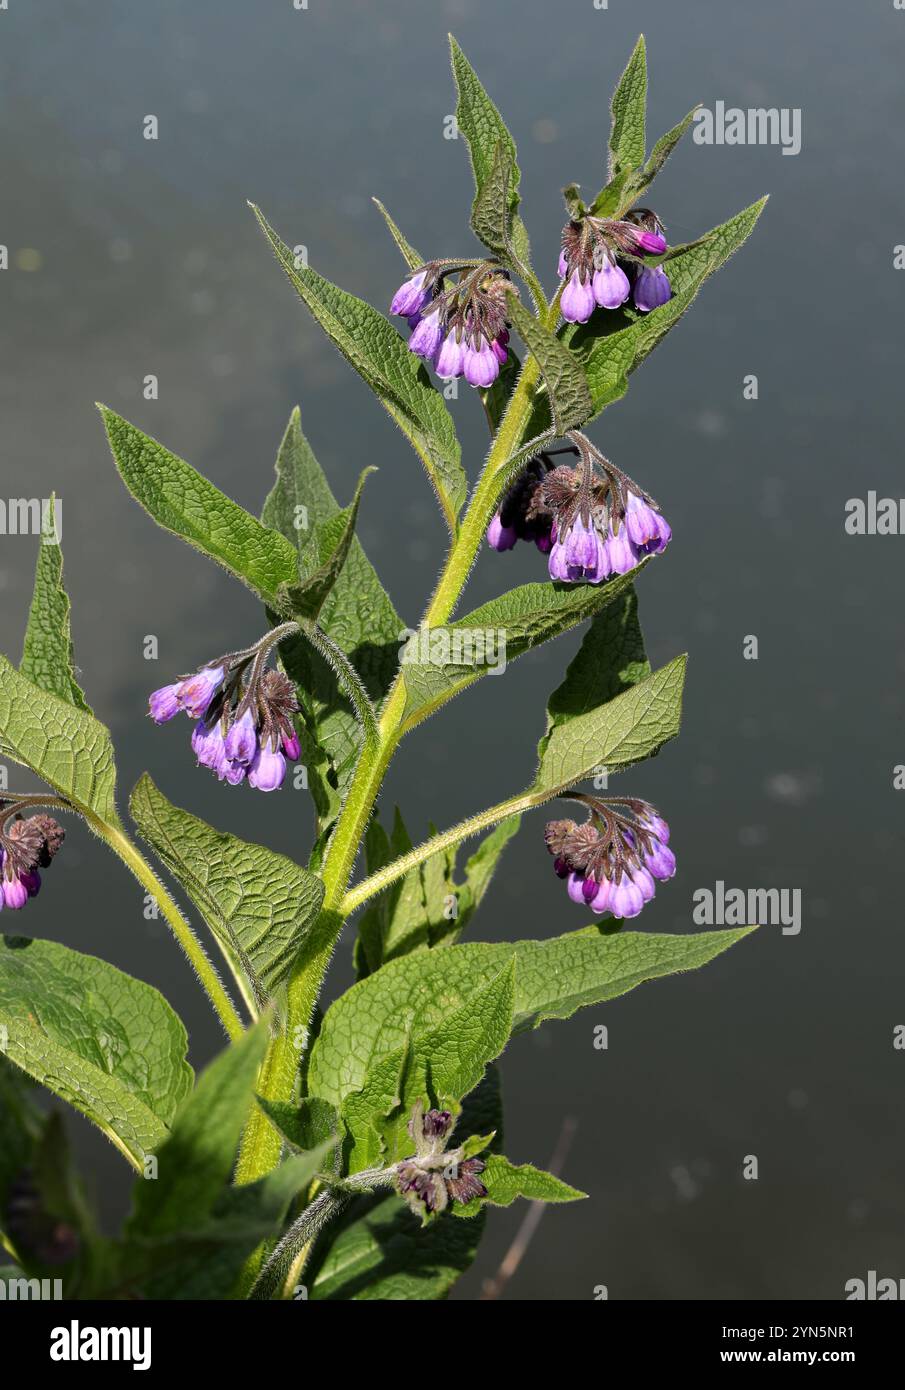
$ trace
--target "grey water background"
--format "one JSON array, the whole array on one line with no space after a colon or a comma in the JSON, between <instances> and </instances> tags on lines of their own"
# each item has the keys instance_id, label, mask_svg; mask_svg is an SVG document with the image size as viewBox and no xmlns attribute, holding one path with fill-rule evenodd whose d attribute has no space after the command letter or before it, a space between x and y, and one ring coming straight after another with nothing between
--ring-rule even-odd
<instances>
[{"instance_id":1,"label":"grey water background","mask_svg":"<svg viewBox=\"0 0 905 1390\"><path fill-rule=\"evenodd\" d=\"M847 537L845 500L901 490L901 275L892 254L905 235L902 189L904 16L887 0L864 3L637 0L482 3L478 0L278 3L13 0L0 17L0 236L11 262L0 278L2 497L62 495L66 573L83 684L117 746L122 800L145 768L172 799L221 826L303 858L311 836L307 793L265 797L221 786L193 766L186 724L155 728L144 718L147 691L262 629L256 600L201 556L154 527L117 481L93 401L114 406L256 512L270 486L275 449L292 405L342 499L366 462L380 465L362 504L361 537L405 620L414 622L443 557L444 532L416 457L295 299L244 204L251 197L320 272L383 307L401 278L401 261L369 199L378 194L424 254L469 252L470 176L464 142L442 138L453 100L444 36L452 28L503 112L520 146L525 214L540 275L552 284L566 181L592 192L603 179L609 93L640 30L649 41L651 138L698 102L802 108L803 150L793 159L774 147L681 146L652 196L675 241L689 239L768 192L773 195L755 235L590 433L659 498L674 527L674 543L638 584L651 661L691 652L682 737L617 785L655 799L671 822L680 869L637 924L642 930L691 931L693 891L726 885L801 889L804 921L797 937L768 925L701 972L657 982L515 1041L503 1060L508 1154L545 1164L567 1116L578 1125L565 1173L591 1200L547 1213L505 1297L519 1299L657 1298L840 1298L852 1276L905 1275L903 1053L893 1049L893 1027L903 1022L902 817L892 769L903 761L902 537ZM405 742L380 804L400 803L416 838L520 788L531 775L545 700L579 641L573 633L471 691ZM84 829L72 824L65 849L16 928L98 954L159 987L189 1024L192 1062L203 1066L223 1041L165 924L145 921L140 888ZM553 876L535 815L509 850L471 935L493 939L549 936L586 923ZM36 540L0 537L0 648L17 659L29 601ZM71 1126L108 1226L126 1210L130 1177L115 1151L77 1120ZM468 588L467 607L543 573L540 559L524 546L508 556L482 555ZM494 1214L477 1262L455 1297L478 1298L524 1215L515 1208ZM486 447L479 405L464 385L454 409L472 479ZM333 992L351 980L349 931L330 975ZM147 113L159 117L159 140L141 138ZM159 376L159 400L142 397L146 374ZM758 376L759 400L743 400L742 380ZM759 660L742 659L747 634L759 637ZM159 661L142 657L147 634L159 637ZM609 1027L608 1051L593 1048L597 1024ZM743 1179L745 1156L758 1157L758 1180Z\"/></svg>"}]
</instances>

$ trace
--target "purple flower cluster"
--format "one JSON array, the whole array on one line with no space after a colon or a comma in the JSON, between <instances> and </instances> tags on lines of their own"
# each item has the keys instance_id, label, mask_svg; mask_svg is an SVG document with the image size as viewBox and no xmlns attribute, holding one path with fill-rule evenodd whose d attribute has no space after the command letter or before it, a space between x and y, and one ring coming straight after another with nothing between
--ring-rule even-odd
<instances>
[{"instance_id":1,"label":"purple flower cluster","mask_svg":"<svg viewBox=\"0 0 905 1390\"><path fill-rule=\"evenodd\" d=\"M553 581L599 583L614 575L627 573L649 555L662 553L671 538L671 529L652 497L606 459L582 433L575 431L568 435L579 458L577 466L554 465L549 453L538 456L511 487L488 529L487 540L494 550L508 550L520 539L532 539L548 558L548 571Z\"/></svg>"},{"instance_id":2,"label":"purple flower cluster","mask_svg":"<svg viewBox=\"0 0 905 1390\"><path fill-rule=\"evenodd\" d=\"M411 274L397 291L391 303L391 312L407 319L411 332L407 345L413 353L431 363L440 378L446 380L462 377L473 387L487 388L493 384L508 356L509 334L506 311L507 295L513 291L508 277L493 262L431 262Z\"/></svg>"},{"instance_id":3,"label":"purple flower cluster","mask_svg":"<svg viewBox=\"0 0 905 1390\"><path fill-rule=\"evenodd\" d=\"M37 895L41 886L40 868L47 868L63 843L65 832L52 817L42 813L23 819L15 805L4 810L0 833L0 908L18 910L25 906L28 899Z\"/></svg>"},{"instance_id":4,"label":"purple flower cluster","mask_svg":"<svg viewBox=\"0 0 905 1390\"><path fill-rule=\"evenodd\" d=\"M478 1157L464 1157L462 1149L447 1151L446 1144L453 1126L451 1112L431 1109L425 1113L420 1103L414 1109L407 1128L415 1142L416 1153L397 1164L395 1180L397 1191L405 1198L412 1210L424 1220L445 1210L451 1200L464 1205L476 1198L486 1196L488 1191L478 1176L486 1166Z\"/></svg>"},{"instance_id":5,"label":"purple flower cluster","mask_svg":"<svg viewBox=\"0 0 905 1390\"><path fill-rule=\"evenodd\" d=\"M554 867L558 876L566 880L569 898L599 915L607 911L619 919L635 917L655 895L655 880L665 881L675 875L675 856L668 846L670 827L649 803L629 798L615 798L605 802L577 792L572 798L590 806L589 820L580 825L571 820L552 821L546 826L545 837L548 850L554 857Z\"/></svg>"},{"instance_id":6,"label":"purple flower cluster","mask_svg":"<svg viewBox=\"0 0 905 1390\"><path fill-rule=\"evenodd\" d=\"M667 302L671 296L670 280L661 266L647 266L640 257L644 255L662 255L668 248L659 219L647 209L639 209L620 220L598 218L588 215L565 226L557 271L565 282L560 301L561 314L567 322L586 323L597 307L615 309L625 303L631 294L635 307L642 312L648 312ZM624 266L631 272L631 280Z\"/></svg>"},{"instance_id":7,"label":"purple flower cluster","mask_svg":"<svg viewBox=\"0 0 905 1390\"><path fill-rule=\"evenodd\" d=\"M235 785L247 780L249 785L264 792L280 788L285 778L288 760L298 760L301 746L292 719L299 709L291 683L283 673L263 668L272 640L270 634L257 646L223 658L178 681L154 692L149 699L149 716L160 725L183 711L196 721L191 743L199 764L212 770L220 780Z\"/></svg>"}]
</instances>

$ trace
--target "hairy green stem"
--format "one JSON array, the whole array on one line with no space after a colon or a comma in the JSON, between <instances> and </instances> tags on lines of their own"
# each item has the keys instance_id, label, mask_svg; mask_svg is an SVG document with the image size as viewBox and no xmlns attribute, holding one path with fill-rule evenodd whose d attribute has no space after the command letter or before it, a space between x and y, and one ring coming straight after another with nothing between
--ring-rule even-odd
<instances>
[{"instance_id":1,"label":"hairy green stem","mask_svg":"<svg viewBox=\"0 0 905 1390\"><path fill-rule=\"evenodd\" d=\"M400 669L386 698L373 740L365 739L346 800L330 840L320 872L326 888L321 914L293 967L287 987L286 1028L272 1042L259 1079L259 1092L268 1099L287 1101L294 1095L301 1056L297 1039L305 1038L337 940L348 913L346 889L382 782L404 732L406 689ZM439 626L447 622L456 608L505 482L506 467L521 445L532 413L541 370L532 355L527 356L464 517L450 547L440 578L422 619L422 626ZM250 1183L279 1163L282 1147L280 1135L257 1107L244 1134L236 1180ZM548 328L556 324L559 290L542 318Z\"/></svg>"}]
</instances>

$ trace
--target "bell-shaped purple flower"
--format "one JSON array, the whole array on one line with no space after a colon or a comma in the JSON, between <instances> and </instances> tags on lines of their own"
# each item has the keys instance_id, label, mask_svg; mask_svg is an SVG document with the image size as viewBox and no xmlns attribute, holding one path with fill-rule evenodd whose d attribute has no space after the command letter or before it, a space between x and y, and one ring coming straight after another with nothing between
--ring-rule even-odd
<instances>
[{"instance_id":1,"label":"bell-shaped purple flower","mask_svg":"<svg viewBox=\"0 0 905 1390\"><path fill-rule=\"evenodd\" d=\"M624 574L633 568L638 562L638 557L631 544L624 521L616 534L611 529L606 545L608 565L611 573Z\"/></svg>"},{"instance_id":2,"label":"bell-shaped purple flower","mask_svg":"<svg viewBox=\"0 0 905 1390\"><path fill-rule=\"evenodd\" d=\"M590 278L583 282L580 270L575 270L571 275L562 293L560 304L562 316L567 322L586 323L596 307L595 297Z\"/></svg>"},{"instance_id":3,"label":"bell-shaped purple flower","mask_svg":"<svg viewBox=\"0 0 905 1390\"><path fill-rule=\"evenodd\" d=\"M389 310L392 314L407 317L416 315L426 302L430 295L430 289L425 287L426 271L419 271L405 280L394 296Z\"/></svg>"},{"instance_id":4,"label":"bell-shaped purple flower","mask_svg":"<svg viewBox=\"0 0 905 1390\"><path fill-rule=\"evenodd\" d=\"M199 720L192 734L191 745L200 765L207 767L218 773L226 760L223 734L219 719L209 728L203 720Z\"/></svg>"},{"instance_id":5,"label":"bell-shaped purple flower","mask_svg":"<svg viewBox=\"0 0 905 1390\"><path fill-rule=\"evenodd\" d=\"M597 534L592 521L586 525L579 514L574 522L564 542L566 558L569 567L581 572L590 571L596 572L598 555Z\"/></svg>"},{"instance_id":6,"label":"bell-shaped purple flower","mask_svg":"<svg viewBox=\"0 0 905 1390\"><path fill-rule=\"evenodd\" d=\"M408 341L408 347L416 355L428 360L433 360L439 349L442 337L442 326L438 307L429 310L420 319Z\"/></svg>"},{"instance_id":7,"label":"bell-shaped purple flower","mask_svg":"<svg viewBox=\"0 0 905 1390\"><path fill-rule=\"evenodd\" d=\"M564 544L556 540L550 550L548 560L548 572L552 580L562 582L571 582L570 570Z\"/></svg>"},{"instance_id":8,"label":"bell-shaped purple flower","mask_svg":"<svg viewBox=\"0 0 905 1390\"><path fill-rule=\"evenodd\" d=\"M227 759L246 765L251 763L257 751L258 744L255 721L250 709L246 709L234 722L227 732L224 743L224 751Z\"/></svg>"},{"instance_id":9,"label":"bell-shaped purple flower","mask_svg":"<svg viewBox=\"0 0 905 1390\"><path fill-rule=\"evenodd\" d=\"M464 337L457 339L457 329L452 329L447 335L441 346L435 362L435 369L440 379L451 380L463 375L466 349Z\"/></svg>"},{"instance_id":10,"label":"bell-shaped purple flower","mask_svg":"<svg viewBox=\"0 0 905 1390\"><path fill-rule=\"evenodd\" d=\"M179 689L179 683L173 683L154 691L149 698L149 714L156 724L161 724L168 721L180 712L181 706L178 695Z\"/></svg>"},{"instance_id":11,"label":"bell-shaped purple flower","mask_svg":"<svg viewBox=\"0 0 905 1390\"><path fill-rule=\"evenodd\" d=\"M644 853L644 862L647 869L655 879L664 881L674 876L676 869L676 859L671 849L660 841L654 838L651 850Z\"/></svg>"},{"instance_id":12,"label":"bell-shaped purple flower","mask_svg":"<svg viewBox=\"0 0 905 1390\"><path fill-rule=\"evenodd\" d=\"M269 739L260 746L253 762L248 769L248 780L250 785L256 789L267 792L280 788L286 775L286 760L282 752L274 750Z\"/></svg>"},{"instance_id":13,"label":"bell-shaped purple flower","mask_svg":"<svg viewBox=\"0 0 905 1390\"><path fill-rule=\"evenodd\" d=\"M557 268L557 274L560 279L564 279L568 273L568 261L564 250L560 250Z\"/></svg>"},{"instance_id":14,"label":"bell-shaped purple flower","mask_svg":"<svg viewBox=\"0 0 905 1390\"><path fill-rule=\"evenodd\" d=\"M667 821L653 811L641 817L642 824L647 829L664 845L668 844L670 837L670 828Z\"/></svg>"},{"instance_id":15,"label":"bell-shaped purple flower","mask_svg":"<svg viewBox=\"0 0 905 1390\"><path fill-rule=\"evenodd\" d=\"M500 362L489 343L482 338L478 348L468 345L465 350L463 368L465 379L471 386L487 388L494 382L499 374Z\"/></svg>"},{"instance_id":16,"label":"bell-shaped purple flower","mask_svg":"<svg viewBox=\"0 0 905 1390\"><path fill-rule=\"evenodd\" d=\"M612 893L613 886L610 880L604 878L599 884L597 893L590 903L591 910L597 915L601 914L609 909Z\"/></svg>"},{"instance_id":17,"label":"bell-shaped purple flower","mask_svg":"<svg viewBox=\"0 0 905 1390\"><path fill-rule=\"evenodd\" d=\"M281 741L282 750L286 758L291 761L296 761L300 758L301 752L300 742L297 734L294 731L291 735L283 734Z\"/></svg>"},{"instance_id":18,"label":"bell-shaped purple flower","mask_svg":"<svg viewBox=\"0 0 905 1390\"><path fill-rule=\"evenodd\" d=\"M636 243L639 249L649 254L657 255L661 254L667 250L667 242L665 237L660 233L648 230L639 230L636 237Z\"/></svg>"},{"instance_id":19,"label":"bell-shaped purple flower","mask_svg":"<svg viewBox=\"0 0 905 1390\"><path fill-rule=\"evenodd\" d=\"M614 917L622 919L635 917L640 913L644 905L644 899L640 888L632 881L627 872L623 872L621 880L618 884L614 883L610 894L609 907Z\"/></svg>"},{"instance_id":20,"label":"bell-shaped purple flower","mask_svg":"<svg viewBox=\"0 0 905 1390\"><path fill-rule=\"evenodd\" d=\"M638 866L632 869L631 878L640 891L645 903L652 900L656 892L654 879L644 866Z\"/></svg>"},{"instance_id":21,"label":"bell-shaped purple flower","mask_svg":"<svg viewBox=\"0 0 905 1390\"><path fill-rule=\"evenodd\" d=\"M633 289L633 300L636 308L642 312L649 312L668 302L672 293L669 279L661 266L651 267L644 266L639 271L635 279Z\"/></svg>"},{"instance_id":22,"label":"bell-shaped purple flower","mask_svg":"<svg viewBox=\"0 0 905 1390\"><path fill-rule=\"evenodd\" d=\"M592 285L595 301L598 306L609 309L614 309L620 306L628 299L630 292L630 282L622 268L608 259L605 259L603 266L593 274Z\"/></svg>"},{"instance_id":23,"label":"bell-shaped purple flower","mask_svg":"<svg viewBox=\"0 0 905 1390\"><path fill-rule=\"evenodd\" d=\"M512 549L517 542L518 537L515 528L503 524L501 516L498 511L489 524L486 535L487 541L491 548L500 552Z\"/></svg>"},{"instance_id":24,"label":"bell-shaped purple flower","mask_svg":"<svg viewBox=\"0 0 905 1390\"><path fill-rule=\"evenodd\" d=\"M636 493L629 491L624 525L631 543L645 554L662 553L671 538L671 529L661 514L651 507Z\"/></svg>"},{"instance_id":25,"label":"bell-shaped purple flower","mask_svg":"<svg viewBox=\"0 0 905 1390\"><path fill-rule=\"evenodd\" d=\"M3 904L7 909L18 910L25 906L29 895L27 887L20 876L16 875L13 879L9 879L4 872L2 880L2 890Z\"/></svg>"},{"instance_id":26,"label":"bell-shaped purple flower","mask_svg":"<svg viewBox=\"0 0 905 1390\"><path fill-rule=\"evenodd\" d=\"M177 685L177 697L181 707L193 718L200 719L205 715L224 678L224 668L219 666L204 668Z\"/></svg>"},{"instance_id":27,"label":"bell-shaped purple flower","mask_svg":"<svg viewBox=\"0 0 905 1390\"><path fill-rule=\"evenodd\" d=\"M582 905L586 904L583 892L584 875L574 871L569 874L567 882L567 892L572 901Z\"/></svg>"}]
</instances>

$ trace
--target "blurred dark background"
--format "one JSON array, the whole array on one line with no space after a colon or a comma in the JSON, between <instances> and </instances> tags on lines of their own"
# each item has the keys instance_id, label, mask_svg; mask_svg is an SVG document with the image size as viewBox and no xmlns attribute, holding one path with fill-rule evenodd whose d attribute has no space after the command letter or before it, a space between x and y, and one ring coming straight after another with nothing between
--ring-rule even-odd
<instances>
[{"instance_id":1,"label":"blurred dark background","mask_svg":"<svg viewBox=\"0 0 905 1390\"><path fill-rule=\"evenodd\" d=\"M442 138L454 101L445 40L452 28L502 111L520 146L525 213L541 278L552 285L566 181L592 192L603 182L610 91L640 30L649 40L651 140L696 103L801 108L803 148L698 146L687 136L651 198L675 242L689 239L770 191L759 229L591 434L658 497L674 528L673 546L641 579L640 606L652 663L691 652L682 738L617 786L655 799L672 823L680 870L641 919L644 930L692 931L692 892L715 884L802 889L801 935L768 926L702 972L658 983L516 1041L503 1059L508 1154L544 1165L568 1116L578 1125L564 1176L590 1193L589 1203L549 1211L505 1296L522 1299L652 1298L842 1298L847 1278L905 1274L902 1067L892 1030L905 1020L900 872L903 839L892 769L904 761L901 537L847 537L843 525L847 498L901 493L901 274L893 250L905 237L902 189L904 16L890 2L637 0L496 3L335 0L121 4L106 0L45 0L0 13L0 236L11 262L0 278L2 497L62 495L66 571L82 682L118 746L121 798L146 767L170 797L221 826L305 859L311 812L305 791L267 798L221 786L193 765L185 722L157 730L144 718L148 690L262 630L253 596L145 517L117 480L93 402L101 399L156 436L255 512L270 486L275 449L292 405L344 501L365 462L381 466L362 504L361 536L405 620L413 623L442 559L445 534L417 458L295 299L244 204L251 197L320 272L383 307L401 278L401 261L369 199L378 194L424 254L468 253L471 182L464 142ZM525 785L548 696L579 640L573 634L469 692L406 742L381 804L400 803L416 838ZM41 894L14 927L101 955L159 987L188 1022L194 1064L203 1066L223 1041L165 924L145 921L139 886L77 825ZM492 939L553 935L586 922L552 874L536 815L509 850L472 934ZM17 660L30 596L36 539L4 536L0 548L0 647ZM126 1208L130 1175L110 1146L73 1120L84 1162L111 1225ZM540 558L523 546L503 558L484 553L469 586L468 606L543 573ZM494 1213L478 1261L455 1295L475 1299L514 1235L523 1210ZM486 447L480 407L464 384L454 408L472 478ZM351 930L337 954L331 990L350 981ZM158 635L160 661L143 660L145 635ZM145 375L159 376L159 400L142 398ZM742 399L745 375L758 376L759 400ZM609 1050L595 1051L593 1028L608 1024ZM759 1157L758 1181L742 1178L745 1155ZM157 142L141 137L146 114L159 118ZM747 634L759 637L759 660L742 659Z\"/></svg>"}]
</instances>

